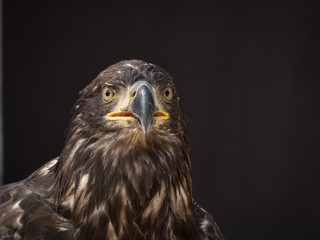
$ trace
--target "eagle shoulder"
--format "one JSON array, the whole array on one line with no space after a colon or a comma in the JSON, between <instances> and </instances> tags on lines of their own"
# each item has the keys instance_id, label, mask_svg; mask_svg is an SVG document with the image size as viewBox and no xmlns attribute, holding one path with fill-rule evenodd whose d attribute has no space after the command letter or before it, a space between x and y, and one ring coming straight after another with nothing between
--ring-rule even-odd
<instances>
[{"instance_id":1,"label":"eagle shoulder","mask_svg":"<svg viewBox=\"0 0 320 240\"><path fill-rule=\"evenodd\" d=\"M211 214L206 211L202 208L195 202L194 201L195 209L195 214L198 220L198 233L199 239L204 240L223 240L225 239L217 224L214 220Z\"/></svg>"},{"instance_id":2,"label":"eagle shoulder","mask_svg":"<svg viewBox=\"0 0 320 240\"><path fill-rule=\"evenodd\" d=\"M50 181L50 175L52 174L48 169L56 162L53 160L46 164L34 173L28 178L22 181L0 187L0 240L11 240L21 239L22 235L24 240L39 239L62 239L69 240L73 239L74 231L72 222L60 215L59 210L50 200L46 195L51 184Z\"/></svg>"}]
</instances>

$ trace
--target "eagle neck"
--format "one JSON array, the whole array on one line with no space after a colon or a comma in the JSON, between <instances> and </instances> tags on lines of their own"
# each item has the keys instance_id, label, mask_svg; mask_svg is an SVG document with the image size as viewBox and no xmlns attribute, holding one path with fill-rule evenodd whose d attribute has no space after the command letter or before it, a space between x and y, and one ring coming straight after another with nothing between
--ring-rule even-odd
<instances>
[{"instance_id":1,"label":"eagle neck","mask_svg":"<svg viewBox=\"0 0 320 240\"><path fill-rule=\"evenodd\" d=\"M64 208L69 209L72 217L78 227L79 234L88 234L88 228L96 229L100 227L104 233L107 228L107 236L115 236L119 239L124 239L132 234L141 239L160 239L172 239L172 236L186 234L185 239L192 235L190 229L194 226L193 211L191 177L191 169L187 144L182 136L163 134L149 137L148 142L141 142L141 138L133 134L125 137L119 133L110 132L104 135L98 135L87 139L82 134L77 134L68 139L66 146L59 159L59 169L57 176L58 204ZM83 219L87 219L86 228L82 227Z\"/></svg>"}]
</instances>

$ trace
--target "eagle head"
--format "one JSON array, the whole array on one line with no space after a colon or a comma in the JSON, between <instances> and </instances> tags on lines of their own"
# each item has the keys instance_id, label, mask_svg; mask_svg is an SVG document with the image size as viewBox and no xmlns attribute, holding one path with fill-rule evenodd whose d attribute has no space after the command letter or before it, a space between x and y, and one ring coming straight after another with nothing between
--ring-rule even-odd
<instances>
[{"instance_id":1,"label":"eagle head","mask_svg":"<svg viewBox=\"0 0 320 240\"><path fill-rule=\"evenodd\" d=\"M90 130L90 134L101 134L109 132L118 132L118 136L122 136L126 138L125 142L132 141L136 143L144 143L156 135L171 134L182 134L185 130L185 122L184 115L182 111L181 103L171 76L164 70L160 67L140 60L130 60L128 61L122 61L109 67L98 75L98 77L88 85L85 89L80 92L80 97L78 101L74 106L73 117L74 126L82 125L82 129Z\"/></svg>"}]
</instances>

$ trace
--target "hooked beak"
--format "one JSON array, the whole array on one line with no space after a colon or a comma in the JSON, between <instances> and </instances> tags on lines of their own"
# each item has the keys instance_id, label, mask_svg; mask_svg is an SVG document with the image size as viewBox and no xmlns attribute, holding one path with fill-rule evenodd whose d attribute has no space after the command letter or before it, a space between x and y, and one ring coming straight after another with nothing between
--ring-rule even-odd
<instances>
[{"instance_id":1,"label":"hooked beak","mask_svg":"<svg viewBox=\"0 0 320 240\"><path fill-rule=\"evenodd\" d=\"M150 129L152 122L152 118L155 112L156 108L155 103L149 88L146 84L142 83L137 89L134 98L129 107L129 111L135 116L138 118L138 121L145 136L147 136L148 133Z\"/></svg>"},{"instance_id":2,"label":"hooked beak","mask_svg":"<svg viewBox=\"0 0 320 240\"><path fill-rule=\"evenodd\" d=\"M150 89L150 85L143 81L139 81L132 86L133 98L130 102L127 108L128 111L118 111L107 114L107 119L112 120L124 120L122 121L136 120L145 137L147 137L152 125L153 120L160 120L169 118L169 114L163 111L159 110L155 103Z\"/></svg>"}]
</instances>

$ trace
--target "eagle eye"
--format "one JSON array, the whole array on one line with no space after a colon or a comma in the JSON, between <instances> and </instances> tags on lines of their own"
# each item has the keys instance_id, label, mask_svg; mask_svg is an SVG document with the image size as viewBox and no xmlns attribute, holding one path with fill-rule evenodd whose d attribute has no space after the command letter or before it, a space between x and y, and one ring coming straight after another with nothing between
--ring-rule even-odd
<instances>
[{"instance_id":1,"label":"eagle eye","mask_svg":"<svg viewBox=\"0 0 320 240\"><path fill-rule=\"evenodd\" d=\"M173 95L173 89L170 87L166 87L163 92L163 94L164 98L168 101L172 99Z\"/></svg>"},{"instance_id":2,"label":"eagle eye","mask_svg":"<svg viewBox=\"0 0 320 240\"><path fill-rule=\"evenodd\" d=\"M109 102L114 98L114 94L113 90L108 87L104 87L102 90L102 96L105 101L105 102Z\"/></svg>"}]
</instances>

